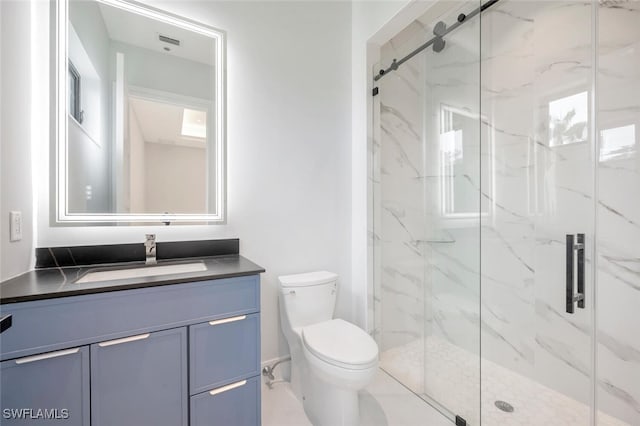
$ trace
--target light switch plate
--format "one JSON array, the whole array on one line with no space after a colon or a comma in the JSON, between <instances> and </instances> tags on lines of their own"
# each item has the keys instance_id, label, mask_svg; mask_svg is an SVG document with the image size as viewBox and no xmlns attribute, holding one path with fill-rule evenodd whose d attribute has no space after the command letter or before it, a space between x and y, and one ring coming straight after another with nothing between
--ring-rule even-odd
<instances>
[{"instance_id":1,"label":"light switch plate","mask_svg":"<svg viewBox=\"0 0 640 426\"><path fill-rule=\"evenodd\" d=\"M10 241L18 241L22 239L22 216L20 211L10 211Z\"/></svg>"}]
</instances>

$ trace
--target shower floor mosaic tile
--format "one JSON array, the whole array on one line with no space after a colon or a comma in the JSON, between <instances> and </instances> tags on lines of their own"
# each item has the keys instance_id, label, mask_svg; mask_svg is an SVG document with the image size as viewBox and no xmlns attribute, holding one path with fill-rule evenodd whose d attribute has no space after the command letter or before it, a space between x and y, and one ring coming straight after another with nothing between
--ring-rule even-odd
<instances>
[{"instance_id":1,"label":"shower floor mosaic tile","mask_svg":"<svg viewBox=\"0 0 640 426\"><path fill-rule=\"evenodd\" d=\"M381 368L418 395L423 396L429 395L445 407L477 407L478 401L479 364L476 356L438 337L431 337L425 340L416 340L405 345L389 349L381 353L380 364ZM482 360L482 426L581 426L590 424L590 415L588 406L563 394L487 360ZM601 411L598 415L598 426L623 426L628 424ZM495 405L495 401L504 401L513 406L513 412L502 411ZM465 419L472 425L478 425L477 418L470 416ZM428 385L424 387L425 377Z\"/></svg>"}]
</instances>

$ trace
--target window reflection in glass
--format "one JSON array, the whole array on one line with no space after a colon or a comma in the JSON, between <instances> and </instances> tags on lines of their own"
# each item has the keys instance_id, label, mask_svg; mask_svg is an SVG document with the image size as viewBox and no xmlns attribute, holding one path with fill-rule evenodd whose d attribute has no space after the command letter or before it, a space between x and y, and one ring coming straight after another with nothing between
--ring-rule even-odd
<instances>
[{"instance_id":1,"label":"window reflection in glass","mask_svg":"<svg viewBox=\"0 0 640 426\"><path fill-rule=\"evenodd\" d=\"M558 146L587 141L588 127L588 91L579 93L554 100L548 103L549 111L549 146Z\"/></svg>"},{"instance_id":2,"label":"window reflection in glass","mask_svg":"<svg viewBox=\"0 0 640 426\"><path fill-rule=\"evenodd\" d=\"M486 185L487 191L492 193L492 171L490 142L487 137L484 151L481 146L478 115L464 109L442 105L439 141L440 161L440 186L441 210L444 217L453 218L477 218L480 207L479 190L481 181ZM482 211L481 215L486 215L489 211Z\"/></svg>"},{"instance_id":3,"label":"window reflection in glass","mask_svg":"<svg viewBox=\"0 0 640 426\"><path fill-rule=\"evenodd\" d=\"M616 159L622 159L631 157L635 151L636 140L635 125L628 125L620 127L605 129L601 131L600 150L600 161L608 161Z\"/></svg>"}]
</instances>

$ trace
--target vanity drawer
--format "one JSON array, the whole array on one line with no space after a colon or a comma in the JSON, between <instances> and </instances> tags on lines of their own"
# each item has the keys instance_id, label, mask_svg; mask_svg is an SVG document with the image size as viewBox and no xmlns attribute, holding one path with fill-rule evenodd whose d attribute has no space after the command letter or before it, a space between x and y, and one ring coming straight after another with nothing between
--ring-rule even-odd
<instances>
[{"instance_id":1,"label":"vanity drawer","mask_svg":"<svg viewBox=\"0 0 640 426\"><path fill-rule=\"evenodd\" d=\"M261 422L260 381L258 376L232 383L226 386L214 389L191 397L190 406L190 426L258 426Z\"/></svg>"},{"instance_id":2,"label":"vanity drawer","mask_svg":"<svg viewBox=\"0 0 640 426\"><path fill-rule=\"evenodd\" d=\"M190 352L190 390L192 395L260 374L260 319L259 314L250 314L231 317L190 326L189 330Z\"/></svg>"},{"instance_id":3,"label":"vanity drawer","mask_svg":"<svg viewBox=\"0 0 640 426\"><path fill-rule=\"evenodd\" d=\"M2 333L1 360L10 359L50 351L171 328L217 319L258 312L260 300L258 275L248 276L107 292L45 300L0 305L2 316L12 314L12 326ZM64 284L70 286L83 284Z\"/></svg>"}]
</instances>

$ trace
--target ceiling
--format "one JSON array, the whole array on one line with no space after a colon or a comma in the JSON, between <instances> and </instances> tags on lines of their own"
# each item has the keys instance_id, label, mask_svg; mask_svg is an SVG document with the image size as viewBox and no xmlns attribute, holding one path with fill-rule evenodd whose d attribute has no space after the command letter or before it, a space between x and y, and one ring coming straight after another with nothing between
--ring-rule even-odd
<instances>
[{"instance_id":1,"label":"ceiling","mask_svg":"<svg viewBox=\"0 0 640 426\"><path fill-rule=\"evenodd\" d=\"M171 55L213 66L215 59L215 39L181 28L105 4L98 3L99 8L109 35L112 40ZM158 38L159 34L180 41L180 46L161 42ZM169 47L170 51L166 52L165 47Z\"/></svg>"}]
</instances>

